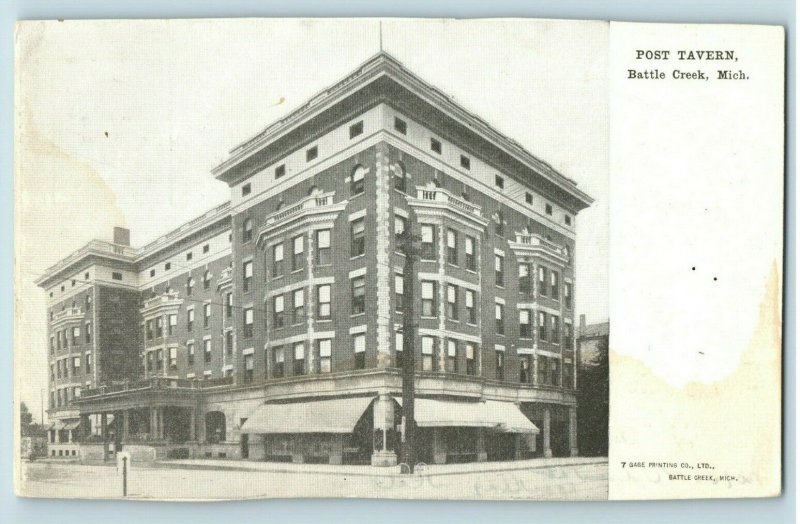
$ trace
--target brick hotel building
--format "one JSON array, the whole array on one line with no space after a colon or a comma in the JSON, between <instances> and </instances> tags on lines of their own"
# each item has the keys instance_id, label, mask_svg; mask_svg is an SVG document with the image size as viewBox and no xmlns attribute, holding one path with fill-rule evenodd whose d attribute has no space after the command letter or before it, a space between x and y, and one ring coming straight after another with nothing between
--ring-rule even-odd
<instances>
[{"instance_id":1,"label":"brick hotel building","mask_svg":"<svg viewBox=\"0 0 800 524\"><path fill-rule=\"evenodd\" d=\"M380 53L279 121L234 149L212 175L230 187L231 200L140 248L130 247L128 230L115 228L113 242L95 240L59 262L36 282L48 295L50 455L100 459L122 448L143 459L163 457L220 457L299 462L396 464L400 445L403 298L413 294L416 314L416 423L419 461L431 463L577 455L575 314L575 215L593 202L576 184L428 84L386 53ZM421 238L414 290L403 290L404 255L398 252L397 234L409 228Z\"/></svg>"}]
</instances>

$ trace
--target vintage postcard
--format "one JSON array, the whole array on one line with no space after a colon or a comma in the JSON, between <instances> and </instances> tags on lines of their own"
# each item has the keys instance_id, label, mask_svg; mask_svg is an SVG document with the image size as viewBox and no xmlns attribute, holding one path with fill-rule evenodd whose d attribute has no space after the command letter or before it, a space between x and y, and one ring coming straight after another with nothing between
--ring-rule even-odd
<instances>
[{"instance_id":1,"label":"vintage postcard","mask_svg":"<svg viewBox=\"0 0 800 524\"><path fill-rule=\"evenodd\" d=\"M209 500L284 497L582 500L770 496L780 492L780 385L783 140L783 29L773 27L655 25L556 20L232 19L228 20L22 21L16 28L15 389L18 431L15 483L18 495L33 497Z\"/></svg>"}]
</instances>

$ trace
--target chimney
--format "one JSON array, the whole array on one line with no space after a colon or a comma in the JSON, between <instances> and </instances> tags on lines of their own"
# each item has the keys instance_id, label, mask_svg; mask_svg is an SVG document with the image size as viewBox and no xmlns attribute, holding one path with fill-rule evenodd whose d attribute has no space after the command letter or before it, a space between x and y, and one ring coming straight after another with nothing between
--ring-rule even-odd
<instances>
[{"instance_id":1,"label":"chimney","mask_svg":"<svg viewBox=\"0 0 800 524\"><path fill-rule=\"evenodd\" d=\"M126 228L118 227L114 227L113 232L113 243L117 245L130 246L130 230Z\"/></svg>"},{"instance_id":2,"label":"chimney","mask_svg":"<svg viewBox=\"0 0 800 524\"><path fill-rule=\"evenodd\" d=\"M581 314L579 318L579 334L582 335L585 333L586 323L586 316L585 314Z\"/></svg>"}]
</instances>

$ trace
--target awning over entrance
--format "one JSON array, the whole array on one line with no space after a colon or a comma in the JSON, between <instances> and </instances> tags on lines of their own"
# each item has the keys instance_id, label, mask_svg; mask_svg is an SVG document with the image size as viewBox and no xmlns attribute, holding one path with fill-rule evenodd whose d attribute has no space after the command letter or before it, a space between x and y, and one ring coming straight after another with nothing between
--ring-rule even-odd
<instances>
[{"instance_id":1,"label":"awning over entrance","mask_svg":"<svg viewBox=\"0 0 800 524\"><path fill-rule=\"evenodd\" d=\"M417 398L414 407L414 418L419 427L483 427L511 433L539 433L539 429L524 415L516 405L510 402L492 401L470 402L464 402ZM395 397L398 402L402 404L402 398Z\"/></svg>"},{"instance_id":2,"label":"awning over entrance","mask_svg":"<svg viewBox=\"0 0 800 524\"><path fill-rule=\"evenodd\" d=\"M65 423L63 429L68 430L72 430L77 429L80 425L80 421L78 420L79 421L74 421Z\"/></svg>"},{"instance_id":3,"label":"awning over entrance","mask_svg":"<svg viewBox=\"0 0 800 524\"><path fill-rule=\"evenodd\" d=\"M339 399L304 402L299 402L288 404L265 404L257 408L248 418L241 428L242 433L270 434L281 433L351 433L359 420L372 401L373 397L356 397Z\"/></svg>"},{"instance_id":4,"label":"awning over entrance","mask_svg":"<svg viewBox=\"0 0 800 524\"><path fill-rule=\"evenodd\" d=\"M66 429L65 425L62 421L58 420L57 420L53 422L52 422L47 426L47 430L61 430Z\"/></svg>"}]
</instances>

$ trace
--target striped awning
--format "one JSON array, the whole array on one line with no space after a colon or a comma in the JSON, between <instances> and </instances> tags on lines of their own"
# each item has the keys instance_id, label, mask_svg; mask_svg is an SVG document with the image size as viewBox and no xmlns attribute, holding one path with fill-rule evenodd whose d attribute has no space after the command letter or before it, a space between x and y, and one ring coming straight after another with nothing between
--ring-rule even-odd
<instances>
[{"instance_id":1,"label":"striped awning","mask_svg":"<svg viewBox=\"0 0 800 524\"><path fill-rule=\"evenodd\" d=\"M492 401L465 402L420 398L416 398L414 405L414 419L419 427L478 427L489 428L508 433L528 433L537 434L541 431L522 412L517 405L511 402ZM395 398L402 406L402 398Z\"/></svg>"}]
</instances>

